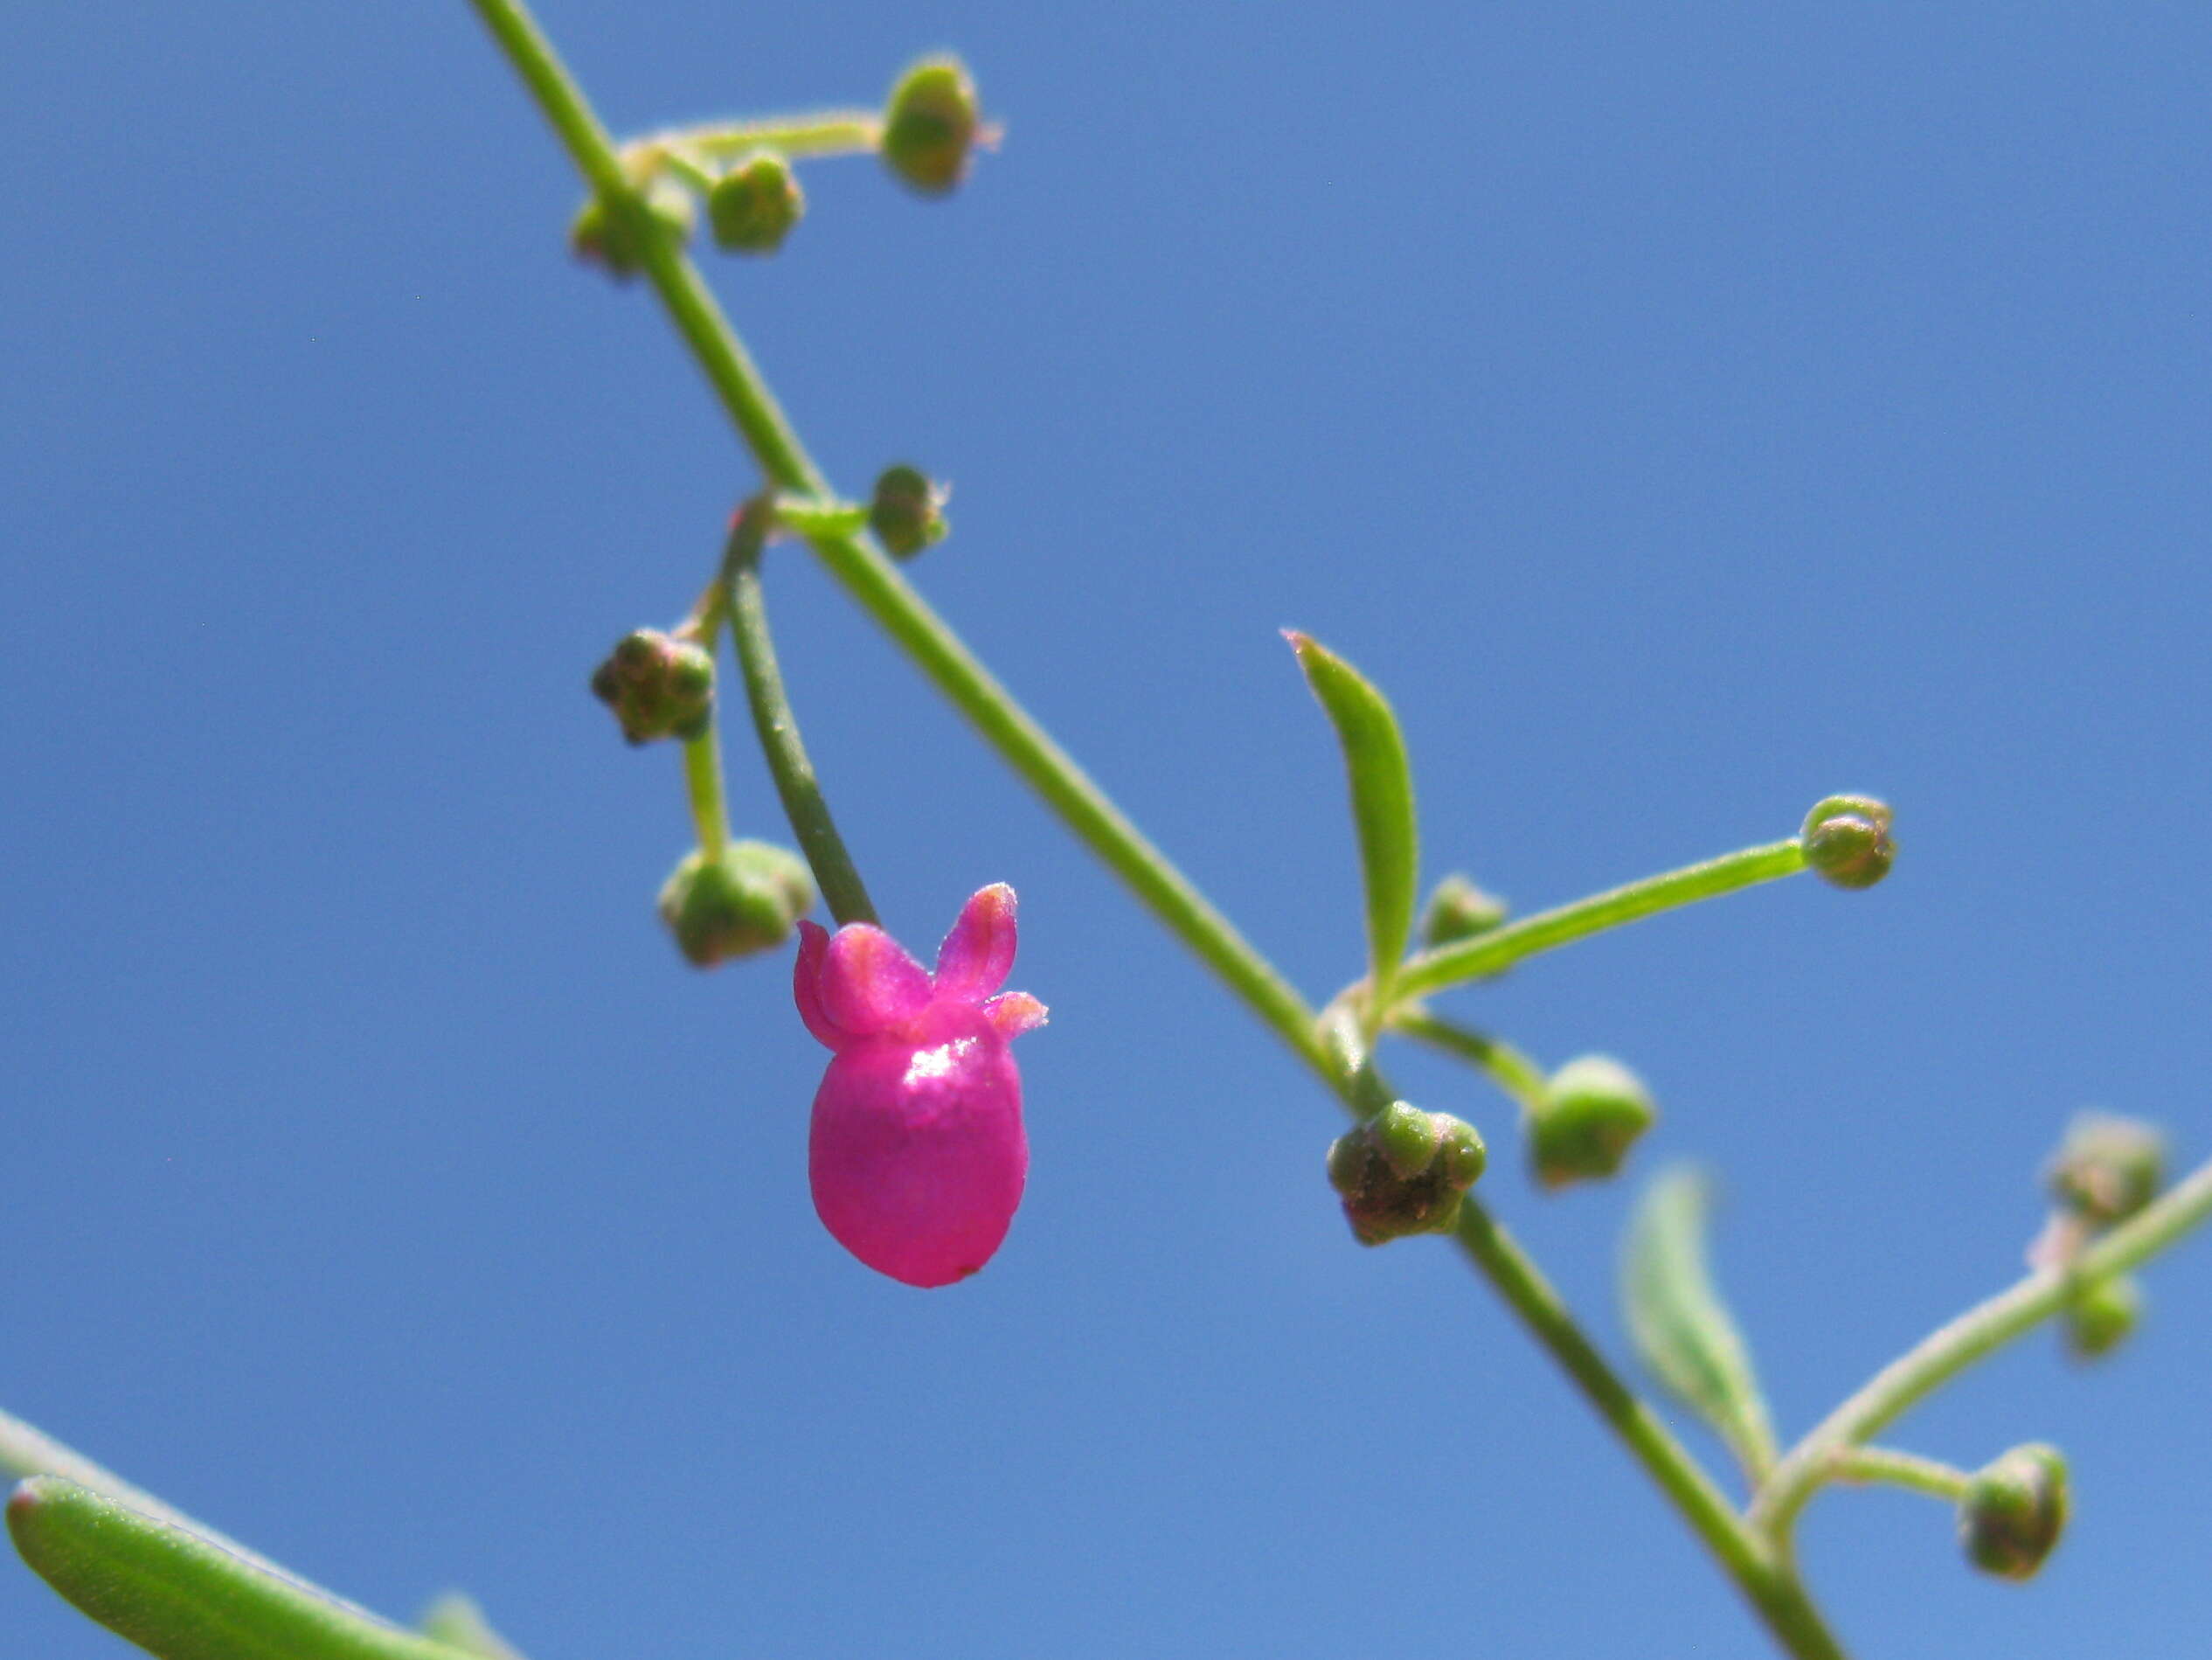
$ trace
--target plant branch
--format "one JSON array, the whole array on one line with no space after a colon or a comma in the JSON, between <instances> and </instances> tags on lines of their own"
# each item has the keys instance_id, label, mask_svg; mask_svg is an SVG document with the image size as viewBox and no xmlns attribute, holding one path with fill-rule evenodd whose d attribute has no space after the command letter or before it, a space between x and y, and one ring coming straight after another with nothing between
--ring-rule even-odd
<instances>
[{"instance_id":1,"label":"plant branch","mask_svg":"<svg viewBox=\"0 0 2212 1660\"><path fill-rule=\"evenodd\" d=\"M1137 829L998 683L865 535L822 530L807 538L831 573L1012 767L1137 897L1356 1111L1351 1081L1332 1061L1315 1031L1315 1014L1293 987ZM1720 1560L1782 1643L1801 1660L1841 1660L1841 1653L1792 1575L1772 1562L1687 1451L1608 1365L1525 1255L1478 1204L1462 1207L1461 1245L1542 1345L1569 1373ZM802 496L829 498L825 482L691 262L663 237L641 238L641 260L651 282L772 486ZM603 191L628 191L612 142L520 0L471 0L588 180ZM1767 851L1772 868L1710 882L1692 898L1788 872L1803 863L1793 842ZM1616 903L1617 921L1682 901L1677 898L1633 909L1633 899Z\"/></svg>"},{"instance_id":2,"label":"plant branch","mask_svg":"<svg viewBox=\"0 0 2212 1660\"><path fill-rule=\"evenodd\" d=\"M732 524L721 573L724 606L745 685L755 731L787 816L830 913L839 925L879 920L859 873L838 831L805 747L783 684L766 614L758 562L769 513L766 504L756 502L741 510Z\"/></svg>"},{"instance_id":3,"label":"plant branch","mask_svg":"<svg viewBox=\"0 0 2212 1660\"><path fill-rule=\"evenodd\" d=\"M1795 873L1806 867L1801 844L1795 839L1751 848L1625 886L1488 930L1469 941L1419 953L1406 960L1395 983L1395 995L1404 1002L1460 982L1496 974L1527 957L1649 915Z\"/></svg>"},{"instance_id":4,"label":"plant branch","mask_svg":"<svg viewBox=\"0 0 2212 1660\"><path fill-rule=\"evenodd\" d=\"M1818 1489L1836 1474L1836 1455L1876 1434L1941 1385L2021 1336L2063 1308L2084 1283L2127 1271L2169 1247L2212 1215L2212 1162L2206 1163L2128 1221L2114 1228L2067 1268L2042 1268L1939 1329L1876 1374L1788 1452L1756 1497L1751 1521L1785 1553L1796 1518Z\"/></svg>"},{"instance_id":5,"label":"plant branch","mask_svg":"<svg viewBox=\"0 0 2212 1660\"><path fill-rule=\"evenodd\" d=\"M1870 1447L1837 1448L1832 1458L1832 1480L1855 1484L1883 1483L1954 1503L1961 1496L1972 1478L1964 1471L1937 1460L1900 1450Z\"/></svg>"},{"instance_id":6,"label":"plant branch","mask_svg":"<svg viewBox=\"0 0 2212 1660\"><path fill-rule=\"evenodd\" d=\"M1540 1110L1548 1084L1545 1073L1529 1057L1512 1045L1453 1020L1434 1015L1418 1004L1400 1006L1392 1012L1388 1028L1468 1064L1481 1071L1526 1114Z\"/></svg>"}]
</instances>

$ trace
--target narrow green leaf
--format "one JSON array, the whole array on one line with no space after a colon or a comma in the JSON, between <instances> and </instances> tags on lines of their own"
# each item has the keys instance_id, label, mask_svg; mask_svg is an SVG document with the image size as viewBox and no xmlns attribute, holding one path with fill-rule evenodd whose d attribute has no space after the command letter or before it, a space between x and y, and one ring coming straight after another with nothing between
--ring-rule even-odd
<instances>
[{"instance_id":1,"label":"narrow green leaf","mask_svg":"<svg viewBox=\"0 0 2212 1660\"><path fill-rule=\"evenodd\" d=\"M1418 844L1409 759L1395 715L1382 694L1350 665L1304 634L1285 630L1311 689L1333 723L1345 757L1363 876L1370 966L1371 1005L1378 1020L1388 1005L1391 982L1410 939L1417 900Z\"/></svg>"},{"instance_id":2,"label":"narrow green leaf","mask_svg":"<svg viewBox=\"0 0 2212 1660\"><path fill-rule=\"evenodd\" d=\"M152 1518L59 1476L36 1476L19 1484L6 1505L8 1529L23 1559L80 1611L163 1660L460 1660L460 1650L395 1628L300 1580L258 1566L190 1532Z\"/></svg>"},{"instance_id":3,"label":"narrow green leaf","mask_svg":"<svg viewBox=\"0 0 2212 1660\"><path fill-rule=\"evenodd\" d=\"M1755 1483L1771 1468L1776 1456L1773 1432L1747 1348L1710 1277L1705 1247L1711 1200L1709 1180L1695 1168L1677 1166L1661 1170L1647 1186L1631 1219L1622 1253L1620 1286L1626 1319L1640 1359L1668 1389L1719 1432Z\"/></svg>"},{"instance_id":4,"label":"narrow green leaf","mask_svg":"<svg viewBox=\"0 0 2212 1660\"><path fill-rule=\"evenodd\" d=\"M451 1591L439 1598L424 1615L420 1623L423 1635L481 1660L523 1660L520 1653L489 1625L478 1605L468 1595Z\"/></svg>"}]
</instances>

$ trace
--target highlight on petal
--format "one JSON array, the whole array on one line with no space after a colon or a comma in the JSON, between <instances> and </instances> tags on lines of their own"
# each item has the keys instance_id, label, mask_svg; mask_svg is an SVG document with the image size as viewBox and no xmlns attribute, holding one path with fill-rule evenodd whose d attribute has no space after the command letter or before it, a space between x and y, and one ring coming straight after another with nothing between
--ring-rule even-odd
<instances>
[{"instance_id":1,"label":"highlight on petal","mask_svg":"<svg viewBox=\"0 0 2212 1660\"><path fill-rule=\"evenodd\" d=\"M933 992L929 976L887 933L870 924L856 923L842 927L830 940L817 984L822 1011L833 1024L856 1037L867 1035L913 1018L930 1005Z\"/></svg>"},{"instance_id":2,"label":"highlight on petal","mask_svg":"<svg viewBox=\"0 0 2212 1660\"><path fill-rule=\"evenodd\" d=\"M1001 882L981 888L969 899L940 948L934 987L939 997L977 1003L998 990L1011 969L1016 949L1016 895L1010 886Z\"/></svg>"},{"instance_id":3,"label":"highlight on petal","mask_svg":"<svg viewBox=\"0 0 2212 1660\"><path fill-rule=\"evenodd\" d=\"M990 999L982 1005L984 1015L1002 1037L1010 1039L1047 1024L1047 1007L1032 995L1019 991L1006 993Z\"/></svg>"},{"instance_id":4,"label":"highlight on petal","mask_svg":"<svg viewBox=\"0 0 2212 1660\"><path fill-rule=\"evenodd\" d=\"M802 920L797 924L801 939L794 975L794 997L805 1028L819 1041L835 1051L845 1041L846 1034L831 1023L822 1007L820 993L820 977L830 940L826 929L813 921Z\"/></svg>"}]
</instances>

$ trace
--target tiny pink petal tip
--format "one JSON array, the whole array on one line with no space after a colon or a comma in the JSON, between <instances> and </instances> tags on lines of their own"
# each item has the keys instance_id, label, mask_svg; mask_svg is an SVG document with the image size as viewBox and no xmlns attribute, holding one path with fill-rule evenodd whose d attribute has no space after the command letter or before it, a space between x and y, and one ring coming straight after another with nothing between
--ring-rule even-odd
<instances>
[{"instance_id":1,"label":"tiny pink petal tip","mask_svg":"<svg viewBox=\"0 0 2212 1660\"><path fill-rule=\"evenodd\" d=\"M810 1180L817 1212L830 1233L864 1264L906 1284L930 1288L952 1283L979 1270L1002 1242L1024 1190L1028 1156L1019 1080L1009 1041L1044 1022L1045 1006L1025 992L993 995L1011 969L1016 947L1016 894L1001 883L973 895L944 941L934 976L925 972L886 933L868 924L849 924L832 937L805 923L794 984L796 1004L809 1031L835 1052L815 1099L809 1143Z\"/></svg>"}]
</instances>

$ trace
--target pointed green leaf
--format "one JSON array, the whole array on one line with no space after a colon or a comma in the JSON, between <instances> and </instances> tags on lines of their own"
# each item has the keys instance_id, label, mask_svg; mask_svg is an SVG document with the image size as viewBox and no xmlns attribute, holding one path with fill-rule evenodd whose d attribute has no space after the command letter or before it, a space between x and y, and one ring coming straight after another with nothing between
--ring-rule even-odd
<instances>
[{"instance_id":1,"label":"pointed green leaf","mask_svg":"<svg viewBox=\"0 0 2212 1660\"><path fill-rule=\"evenodd\" d=\"M460 1660L460 1651L398 1629L306 1583L256 1566L189 1531L152 1518L58 1476L38 1476L20 1483L6 1505L8 1529L23 1559L81 1612L163 1660Z\"/></svg>"},{"instance_id":2,"label":"pointed green leaf","mask_svg":"<svg viewBox=\"0 0 2212 1660\"><path fill-rule=\"evenodd\" d=\"M1677 1166L1661 1170L1646 1187L1629 1225L1621 1260L1621 1295L1629 1330L1641 1360L1668 1389L1719 1432L1755 1481L1772 1465L1776 1454L1772 1428L1745 1344L1718 1294L1708 1269L1705 1244L1711 1200L1709 1178L1693 1167Z\"/></svg>"},{"instance_id":3,"label":"pointed green leaf","mask_svg":"<svg viewBox=\"0 0 2212 1660\"><path fill-rule=\"evenodd\" d=\"M1417 902L1418 844L1409 759L1395 715L1383 695L1349 664L1301 632L1285 631L1311 689L1334 725L1345 758L1363 874L1373 1005L1378 1011L1387 1007L1391 979L1406 950Z\"/></svg>"},{"instance_id":4,"label":"pointed green leaf","mask_svg":"<svg viewBox=\"0 0 2212 1660\"><path fill-rule=\"evenodd\" d=\"M481 1660L523 1660L520 1653L491 1627L476 1603L464 1594L451 1591L439 1598L425 1614L420 1623L423 1635Z\"/></svg>"}]
</instances>

